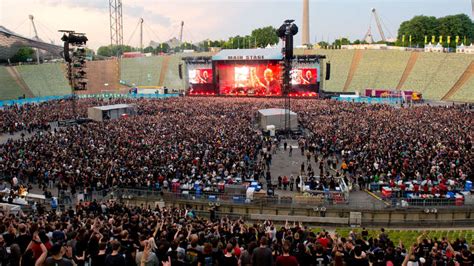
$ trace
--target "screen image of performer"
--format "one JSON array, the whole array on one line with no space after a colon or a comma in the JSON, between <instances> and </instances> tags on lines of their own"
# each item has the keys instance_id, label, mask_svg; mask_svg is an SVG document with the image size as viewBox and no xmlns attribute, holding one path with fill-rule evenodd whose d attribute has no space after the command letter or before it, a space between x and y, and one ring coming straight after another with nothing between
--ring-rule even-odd
<instances>
[{"instance_id":1,"label":"screen image of performer","mask_svg":"<svg viewBox=\"0 0 474 266\"><path fill-rule=\"evenodd\" d=\"M280 85L278 81L274 77L273 71L270 68L266 68L264 72L264 80L265 81L261 82L257 76L254 77L257 84L260 86L265 89L265 94L268 95L272 95L279 94L281 90L280 89Z\"/></svg>"},{"instance_id":2,"label":"screen image of performer","mask_svg":"<svg viewBox=\"0 0 474 266\"><path fill-rule=\"evenodd\" d=\"M304 77L303 76L301 77L302 83L302 84L306 85L314 83L313 76L312 72L309 70L307 70Z\"/></svg>"},{"instance_id":3,"label":"screen image of performer","mask_svg":"<svg viewBox=\"0 0 474 266\"><path fill-rule=\"evenodd\" d=\"M205 70L203 71L197 75L197 79L199 84L205 84L209 83L209 74L207 70Z\"/></svg>"}]
</instances>

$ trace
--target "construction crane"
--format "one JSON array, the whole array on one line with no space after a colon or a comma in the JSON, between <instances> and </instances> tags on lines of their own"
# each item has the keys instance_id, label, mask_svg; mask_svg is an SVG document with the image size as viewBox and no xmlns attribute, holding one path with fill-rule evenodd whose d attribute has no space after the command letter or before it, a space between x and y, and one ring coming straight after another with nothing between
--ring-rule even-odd
<instances>
[{"instance_id":1,"label":"construction crane","mask_svg":"<svg viewBox=\"0 0 474 266\"><path fill-rule=\"evenodd\" d=\"M382 39L383 42L387 41L387 39L385 37L380 19L377 13L375 8L372 8L372 11L373 15L375 18L378 29Z\"/></svg>"}]
</instances>

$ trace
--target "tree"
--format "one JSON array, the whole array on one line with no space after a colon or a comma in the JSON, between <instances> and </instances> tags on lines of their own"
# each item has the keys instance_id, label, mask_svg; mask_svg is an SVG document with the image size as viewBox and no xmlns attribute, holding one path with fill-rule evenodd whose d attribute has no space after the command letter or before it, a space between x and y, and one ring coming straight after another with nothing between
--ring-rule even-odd
<instances>
[{"instance_id":1,"label":"tree","mask_svg":"<svg viewBox=\"0 0 474 266\"><path fill-rule=\"evenodd\" d=\"M144 48L143 52L146 53L154 53L154 48L150 46L149 46L145 48Z\"/></svg>"},{"instance_id":2,"label":"tree","mask_svg":"<svg viewBox=\"0 0 474 266\"><path fill-rule=\"evenodd\" d=\"M253 46L262 47L262 48L267 46L268 45L272 45L277 44L279 40L275 28L271 26L266 26L268 27L259 28L252 31L250 37L250 42L254 44Z\"/></svg>"},{"instance_id":3,"label":"tree","mask_svg":"<svg viewBox=\"0 0 474 266\"><path fill-rule=\"evenodd\" d=\"M444 46L447 47L447 36L451 36L451 41L450 46L455 47L456 45L455 40L455 36L460 36L460 40L464 40L463 39L465 35L468 40L474 40L474 23L467 15L463 14L459 14L457 15L453 15L439 18L438 21L439 24L438 29L438 35L443 37L444 41L443 42Z\"/></svg>"},{"instance_id":4,"label":"tree","mask_svg":"<svg viewBox=\"0 0 474 266\"><path fill-rule=\"evenodd\" d=\"M438 18L431 16L416 16L409 20L401 23L398 32L398 39L395 45L404 46L410 46L410 35L411 37L411 46L423 47L425 43L425 35L427 39L427 42L431 42L432 37L434 35L437 43L439 40L439 36L443 36L443 45L447 48L447 36L451 36L451 47L455 47L455 36L460 36L461 41L465 35L468 40L474 40L474 23L466 14L460 14Z\"/></svg>"},{"instance_id":5,"label":"tree","mask_svg":"<svg viewBox=\"0 0 474 266\"><path fill-rule=\"evenodd\" d=\"M333 43L332 45L335 47L339 47L339 49L341 45L347 45L351 44L349 39L347 38L339 38L341 39L336 39Z\"/></svg>"},{"instance_id":6,"label":"tree","mask_svg":"<svg viewBox=\"0 0 474 266\"><path fill-rule=\"evenodd\" d=\"M422 47L424 46L425 35L428 36L438 35L438 28L439 22L435 17L431 16L416 16L408 21L403 22L400 26L398 32L397 45L404 46L410 46L410 34L412 39L411 46L415 46ZM403 35L405 35L404 43L403 40Z\"/></svg>"},{"instance_id":7,"label":"tree","mask_svg":"<svg viewBox=\"0 0 474 266\"><path fill-rule=\"evenodd\" d=\"M15 63L22 62L27 62L33 60L35 57L35 50L30 47L20 47L16 54L11 58L11 62Z\"/></svg>"},{"instance_id":8,"label":"tree","mask_svg":"<svg viewBox=\"0 0 474 266\"><path fill-rule=\"evenodd\" d=\"M329 45L329 43L324 41L321 41L317 44L322 48L327 48Z\"/></svg>"},{"instance_id":9,"label":"tree","mask_svg":"<svg viewBox=\"0 0 474 266\"><path fill-rule=\"evenodd\" d=\"M138 50L127 45L110 45L108 46L102 46L98 48L97 53L97 54L101 56L108 57L114 56L121 55L125 52L130 52Z\"/></svg>"}]
</instances>

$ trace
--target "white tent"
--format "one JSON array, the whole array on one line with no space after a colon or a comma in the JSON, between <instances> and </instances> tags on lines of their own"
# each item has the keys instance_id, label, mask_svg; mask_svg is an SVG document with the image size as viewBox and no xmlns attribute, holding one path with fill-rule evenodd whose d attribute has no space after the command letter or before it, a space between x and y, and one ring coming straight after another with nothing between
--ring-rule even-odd
<instances>
[{"instance_id":1,"label":"white tent","mask_svg":"<svg viewBox=\"0 0 474 266\"><path fill-rule=\"evenodd\" d=\"M260 129L267 130L267 126L271 125L275 126L275 130L280 130L285 129L285 117L286 109L273 108L269 109L263 109L258 111L258 116ZM297 115L295 112L289 111L290 117L290 126L291 130L296 130L298 127Z\"/></svg>"}]
</instances>

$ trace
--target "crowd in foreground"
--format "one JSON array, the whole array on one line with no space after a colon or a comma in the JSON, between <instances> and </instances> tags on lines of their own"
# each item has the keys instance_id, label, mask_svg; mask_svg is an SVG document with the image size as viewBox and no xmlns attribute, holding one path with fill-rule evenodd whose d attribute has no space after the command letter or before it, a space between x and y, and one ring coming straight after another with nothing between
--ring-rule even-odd
<instances>
[{"instance_id":1,"label":"crowd in foreground","mask_svg":"<svg viewBox=\"0 0 474 266\"><path fill-rule=\"evenodd\" d=\"M267 139L255 125L257 110L281 106L282 102L278 99L194 98L176 98L167 100L119 99L110 101L82 99L78 101L78 112L84 114L87 106L111 104L125 101L136 105L138 115L102 123L91 123L44 131L38 131L30 137L12 140L0 145L0 175L14 187L29 183L35 183L46 189L55 187L75 193L79 190L98 189L114 186L154 189L170 189L173 182L177 180L183 185L216 191L219 183L231 184L243 180L268 180L276 184L277 173L271 173L268 161L263 160L275 146L283 144ZM385 105L372 105L321 100L294 100L291 107L299 116L300 125L311 133L299 139L301 153L307 157L309 162L315 162L319 169L302 169L310 178L319 175L319 180L330 180L329 167L338 168L339 174L350 184L365 188L372 183L381 183L422 194L436 195L443 198L447 192L457 192L463 189L467 181L472 181L474 162L472 143L474 136L472 111L460 106L442 107L422 106L410 108L401 108ZM2 111L2 117L8 133L13 125L35 125L35 121L49 121L67 117L69 102L57 101L35 105L10 108Z\"/></svg>"},{"instance_id":2,"label":"crowd in foreground","mask_svg":"<svg viewBox=\"0 0 474 266\"><path fill-rule=\"evenodd\" d=\"M332 265L363 266L368 265L393 266L437 265L472 266L474 260L473 253L474 243L467 243L465 239L431 239L421 232L416 243L394 243L382 228L377 236L370 236L367 230L342 236L322 230L316 231L299 223L274 224L270 221L251 223L242 219L231 220L226 217L216 217L215 213L211 213L210 219L198 217L191 208L181 209L172 209L164 207L129 207L120 203L110 202L93 202L86 206L81 202L76 207L62 213L40 211L27 215L20 213L15 215L0 210L0 264L5 266L28 265L64 266L69 265L114 266L220 265L292 266L301 265L327 266Z\"/></svg>"}]
</instances>

